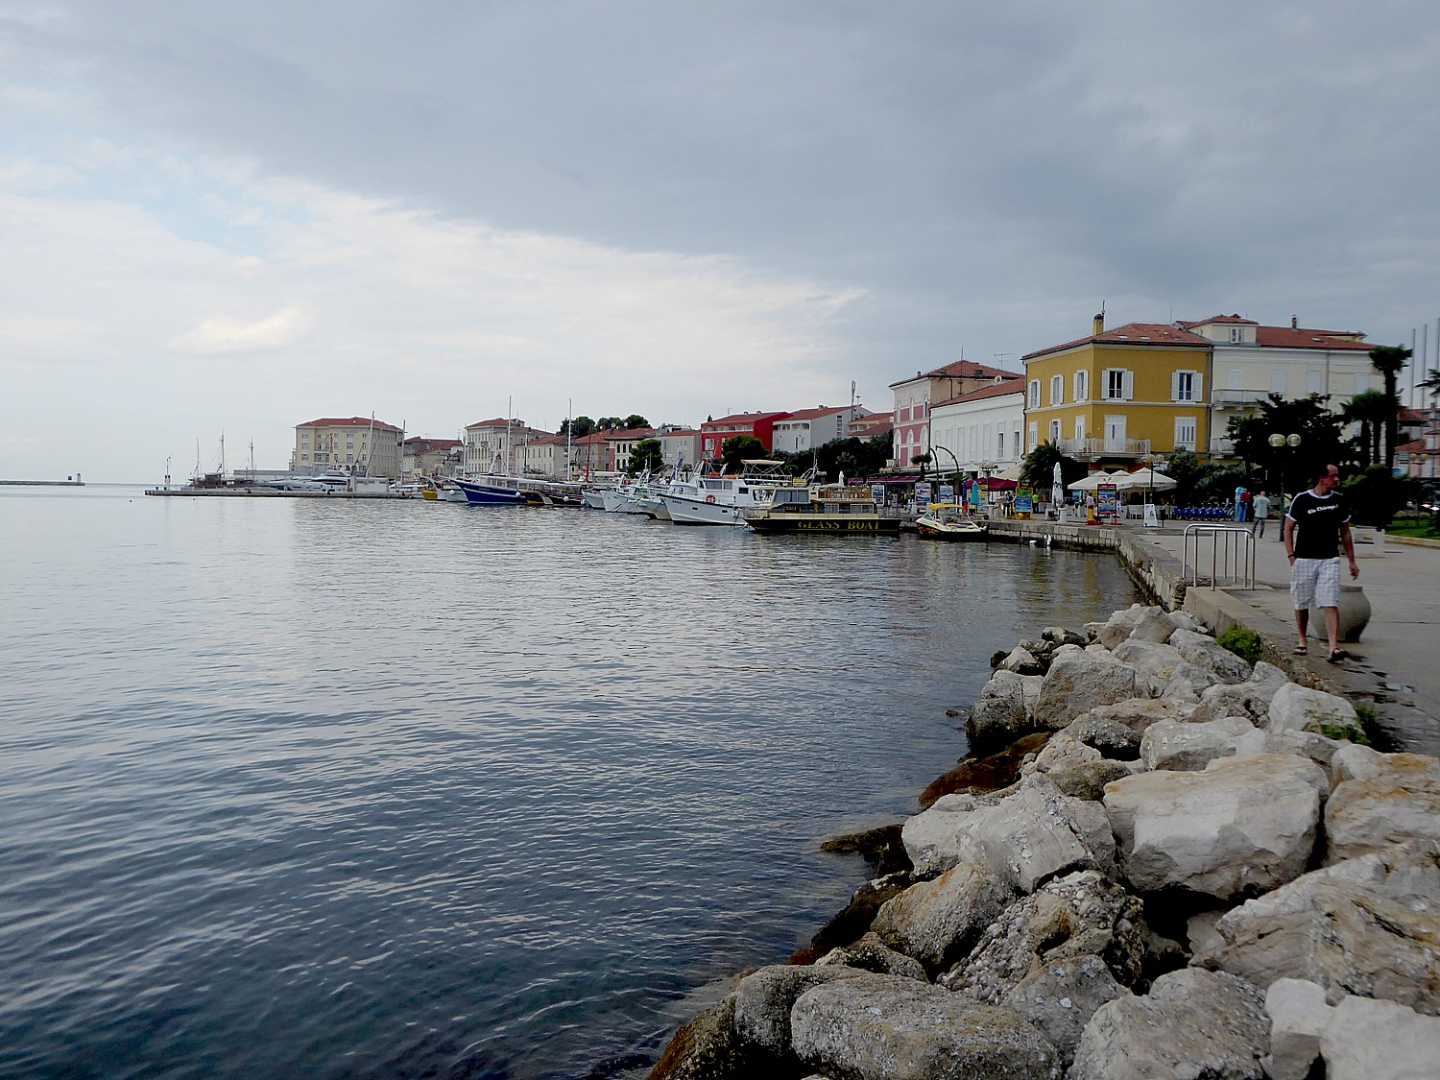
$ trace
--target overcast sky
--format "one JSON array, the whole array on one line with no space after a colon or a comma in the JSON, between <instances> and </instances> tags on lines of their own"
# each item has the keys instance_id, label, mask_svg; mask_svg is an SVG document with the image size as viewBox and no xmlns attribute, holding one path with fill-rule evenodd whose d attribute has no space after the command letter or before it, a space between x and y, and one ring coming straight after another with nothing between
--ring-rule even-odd
<instances>
[{"instance_id":1,"label":"overcast sky","mask_svg":"<svg viewBox=\"0 0 1440 1080\"><path fill-rule=\"evenodd\" d=\"M1102 298L1113 324L1241 312L1263 321L1366 330L1374 341L1408 343L1410 328L1439 314L1440 11L1433 2L991 4L800 2L377 2L346 0L222 3L0 1L0 476L154 480L171 454L179 475L213 459L223 429L234 465L254 439L257 465L286 465L295 423L321 415L369 415L434 435L507 411L552 430L567 412L694 422L732 410L843 403L854 379L867 406L889 409L891 380L963 356L991 363L1085 333Z\"/></svg>"}]
</instances>

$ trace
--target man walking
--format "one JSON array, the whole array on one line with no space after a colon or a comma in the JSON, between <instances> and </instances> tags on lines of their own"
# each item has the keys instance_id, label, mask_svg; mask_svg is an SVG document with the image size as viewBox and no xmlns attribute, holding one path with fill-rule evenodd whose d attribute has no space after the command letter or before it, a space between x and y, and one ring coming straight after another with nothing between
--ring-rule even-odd
<instances>
[{"instance_id":1,"label":"man walking","mask_svg":"<svg viewBox=\"0 0 1440 1080\"><path fill-rule=\"evenodd\" d=\"M1255 525L1255 535L1257 539L1264 538L1266 522L1270 511L1270 500L1263 490L1259 490L1254 495L1253 502Z\"/></svg>"},{"instance_id":2,"label":"man walking","mask_svg":"<svg viewBox=\"0 0 1440 1080\"><path fill-rule=\"evenodd\" d=\"M1291 568L1291 591L1299 638L1296 655L1307 654L1308 609L1316 606L1324 612L1329 648L1328 660L1335 664L1349 656L1338 644L1340 578L1339 549L1343 542L1352 579L1357 578L1359 572L1349 525L1349 510L1338 491L1339 471L1336 465L1321 466L1312 488L1295 496L1285 517L1283 537Z\"/></svg>"}]
</instances>

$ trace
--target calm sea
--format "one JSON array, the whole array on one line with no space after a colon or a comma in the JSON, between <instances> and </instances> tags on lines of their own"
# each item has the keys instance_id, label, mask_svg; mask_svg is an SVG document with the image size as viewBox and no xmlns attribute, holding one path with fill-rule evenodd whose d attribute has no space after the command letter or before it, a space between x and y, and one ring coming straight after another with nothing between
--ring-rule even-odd
<instances>
[{"instance_id":1,"label":"calm sea","mask_svg":"<svg viewBox=\"0 0 1440 1080\"><path fill-rule=\"evenodd\" d=\"M1077 624L1134 599L1114 559L1003 545L940 545L913 540L758 537L745 530L684 528L595 512L491 510L431 503L141 498L139 489L91 487L81 491L0 491L0 1076L10 1077L609 1077L652 1061L693 991L743 966L778 961L804 942L864 876L863 863L818 853L822 836L911 812L917 791L965 750L946 708L971 701L987 676L989 653L1056 621Z\"/></svg>"}]
</instances>

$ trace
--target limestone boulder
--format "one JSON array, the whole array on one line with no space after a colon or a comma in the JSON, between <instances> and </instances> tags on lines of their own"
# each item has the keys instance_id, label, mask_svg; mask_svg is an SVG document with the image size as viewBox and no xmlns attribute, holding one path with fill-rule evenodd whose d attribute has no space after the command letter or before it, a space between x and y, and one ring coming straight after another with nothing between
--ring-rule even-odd
<instances>
[{"instance_id":1,"label":"limestone boulder","mask_svg":"<svg viewBox=\"0 0 1440 1080\"><path fill-rule=\"evenodd\" d=\"M1062 733L1083 745L1096 749L1103 757L1122 760L1132 760L1138 757L1140 752L1141 734L1120 720L1105 716L1101 710L1092 710L1076 718Z\"/></svg>"},{"instance_id":2,"label":"limestone boulder","mask_svg":"<svg viewBox=\"0 0 1440 1080\"><path fill-rule=\"evenodd\" d=\"M866 975L819 986L798 998L791 1013L792 1047L803 1064L827 1076L862 1080L1059 1080L1059 1053L1036 1028L1011 1009L981 1005L933 985L886 976Z\"/></svg>"},{"instance_id":3,"label":"limestone boulder","mask_svg":"<svg viewBox=\"0 0 1440 1080\"><path fill-rule=\"evenodd\" d=\"M1062 794L1074 798L1097 802L1103 799L1104 789L1107 784L1132 774L1139 762L1125 762L1107 759L1103 759L1052 771L1045 774Z\"/></svg>"},{"instance_id":4,"label":"limestone boulder","mask_svg":"<svg viewBox=\"0 0 1440 1080\"><path fill-rule=\"evenodd\" d=\"M1157 697L1179 672L1186 661L1179 651L1164 643L1137 640L1132 638L1122 643L1113 650L1114 659L1135 669L1141 697Z\"/></svg>"},{"instance_id":5,"label":"limestone boulder","mask_svg":"<svg viewBox=\"0 0 1440 1080\"><path fill-rule=\"evenodd\" d=\"M1309 731L1333 738L1347 738L1364 737L1363 729L1353 706L1345 698L1288 682L1278 690L1269 704L1267 728L1272 731Z\"/></svg>"},{"instance_id":6,"label":"limestone boulder","mask_svg":"<svg viewBox=\"0 0 1440 1080\"><path fill-rule=\"evenodd\" d=\"M679 1028L648 1075L646 1080L749 1080L754 1077L774 1075L783 1064L772 1055L744 1041L735 1029L735 995L730 995L720 1003L706 1010Z\"/></svg>"},{"instance_id":7,"label":"limestone boulder","mask_svg":"<svg viewBox=\"0 0 1440 1080\"><path fill-rule=\"evenodd\" d=\"M1123 996L1099 1007L1084 1030L1068 1077L1072 1080L1264 1080L1261 1059L1268 1053L1270 1027L1261 994L1255 987L1233 976L1190 968L1160 976L1145 997Z\"/></svg>"},{"instance_id":8,"label":"limestone boulder","mask_svg":"<svg viewBox=\"0 0 1440 1080\"><path fill-rule=\"evenodd\" d=\"M1147 892L1178 890L1229 900L1273 889L1303 874L1315 849L1321 805L1329 784L1323 771L1311 761L1288 755L1262 755L1216 758L1202 772L1149 771L1108 784L1103 802L1120 848L1118 858L1122 875L1136 890Z\"/></svg>"},{"instance_id":9,"label":"limestone boulder","mask_svg":"<svg viewBox=\"0 0 1440 1080\"><path fill-rule=\"evenodd\" d=\"M1160 720L1186 721L1191 720L1195 710L1193 704L1164 699L1133 698L1108 705L1093 708L1077 716L1076 721L1091 719L1120 723L1141 735L1152 724Z\"/></svg>"},{"instance_id":10,"label":"limestone boulder","mask_svg":"<svg viewBox=\"0 0 1440 1080\"><path fill-rule=\"evenodd\" d=\"M954 866L934 880L917 883L881 907L872 929L885 945L913 958L929 970L937 971L967 953L984 930L1006 907L1014 894L986 863L966 863Z\"/></svg>"},{"instance_id":11,"label":"limestone boulder","mask_svg":"<svg viewBox=\"0 0 1440 1080\"><path fill-rule=\"evenodd\" d=\"M1036 1027L1058 1049L1063 1066L1070 1065L1084 1029L1096 1010L1108 1002L1127 995L1129 991L1115 980L1107 965L1095 955L1082 955L1044 964L1032 972L1005 995L1002 1004L1016 1012Z\"/></svg>"},{"instance_id":12,"label":"limestone boulder","mask_svg":"<svg viewBox=\"0 0 1440 1080\"><path fill-rule=\"evenodd\" d=\"M1114 612L1099 628L1095 637L1095 642L1107 649L1113 649L1129 638L1133 630L1145 616L1159 608L1145 608L1135 604L1130 608Z\"/></svg>"},{"instance_id":13,"label":"limestone boulder","mask_svg":"<svg viewBox=\"0 0 1440 1080\"><path fill-rule=\"evenodd\" d=\"M1065 960L1081 957L1099 957L1119 984L1131 987L1142 975L1147 943L1142 902L1105 876L1093 870L1077 872L1052 880L1032 895L1015 901L985 928L973 951L939 980L946 987L966 993L979 1000L995 1004L1037 971Z\"/></svg>"},{"instance_id":14,"label":"limestone boulder","mask_svg":"<svg viewBox=\"0 0 1440 1080\"><path fill-rule=\"evenodd\" d=\"M1085 634L1058 625L1045 627L1041 634L1042 639L1052 642L1056 647L1068 645L1082 648L1090 641Z\"/></svg>"},{"instance_id":15,"label":"limestone boulder","mask_svg":"<svg viewBox=\"0 0 1440 1080\"><path fill-rule=\"evenodd\" d=\"M1284 753L1308 758L1324 768L1330 768L1334 755L1343 747L1352 744L1327 738L1314 732L1288 731L1261 731L1257 733L1263 743L1263 748L1248 752Z\"/></svg>"},{"instance_id":16,"label":"limestone boulder","mask_svg":"<svg viewBox=\"0 0 1440 1080\"><path fill-rule=\"evenodd\" d=\"M971 838L981 849L993 870L1014 889L1027 894L1050 878L1075 869L1095 868L1108 872L1114 865L1115 845L1107 815L1098 804L1065 796L1043 776L1034 775L1021 782L1020 790L987 809L966 824Z\"/></svg>"},{"instance_id":17,"label":"limestone boulder","mask_svg":"<svg viewBox=\"0 0 1440 1080\"><path fill-rule=\"evenodd\" d=\"M1043 679L1035 709L1035 723L1038 728L1056 730L1066 726L1076 717L1089 709L1118 702L1136 696L1136 673L1134 669L1109 657L1082 653L1071 653L1055 658Z\"/></svg>"},{"instance_id":18,"label":"limestone boulder","mask_svg":"<svg viewBox=\"0 0 1440 1080\"><path fill-rule=\"evenodd\" d=\"M853 978L865 973L843 965L821 966L774 965L761 968L741 980L734 994L734 1028L745 1043L781 1058L790 1052L790 1010L799 996L810 989L833 980Z\"/></svg>"},{"instance_id":19,"label":"limestone boulder","mask_svg":"<svg viewBox=\"0 0 1440 1080\"><path fill-rule=\"evenodd\" d=\"M1270 1054L1263 1062L1266 1074L1272 1080L1307 1080L1320 1053L1320 1040L1333 1011L1326 1001L1323 988L1305 980L1282 978L1272 982L1266 993L1266 1010L1271 1022Z\"/></svg>"},{"instance_id":20,"label":"limestone boulder","mask_svg":"<svg viewBox=\"0 0 1440 1080\"><path fill-rule=\"evenodd\" d=\"M791 963L811 963L837 947L849 945L857 941L869 930L880 907L915 882L912 872L896 872L861 883L856 889L847 905L828 920L812 938L811 944L795 953Z\"/></svg>"},{"instance_id":21,"label":"limestone boulder","mask_svg":"<svg viewBox=\"0 0 1440 1080\"><path fill-rule=\"evenodd\" d=\"M984 852L970 839L970 829L981 813L998 802L995 798L968 794L955 794L939 798L925 811L908 819L903 823L901 833L902 843L913 865L915 875L921 878L932 877L962 862L985 862Z\"/></svg>"},{"instance_id":22,"label":"limestone boulder","mask_svg":"<svg viewBox=\"0 0 1440 1080\"><path fill-rule=\"evenodd\" d=\"M1169 617L1175 629L1183 629L1202 634L1209 633L1204 624L1189 613L1182 610L1170 612Z\"/></svg>"},{"instance_id":23,"label":"limestone boulder","mask_svg":"<svg viewBox=\"0 0 1440 1080\"><path fill-rule=\"evenodd\" d=\"M1389 770L1369 779L1348 780L1338 785L1331 795L1325 810L1326 861L1333 863L1410 840L1440 840L1440 780L1431 769L1391 763ZM1386 755L1390 757L1404 757L1422 763L1432 760L1416 755Z\"/></svg>"},{"instance_id":24,"label":"limestone boulder","mask_svg":"<svg viewBox=\"0 0 1440 1080\"><path fill-rule=\"evenodd\" d=\"M1226 913L1215 925L1217 938L1196 951L1193 963L1233 973L1264 986L1278 978L1303 979L1320 985L1332 1004L1346 994L1386 998L1432 1015L1440 1012L1440 979L1436 976L1440 945L1440 844L1415 841L1314 871Z\"/></svg>"},{"instance_id":25,"label":"limestone boulder","mask_svg":"<svg viewBox=\"0 0 1440 1080\"><path fill-rule=\"evenodd\" d=\"M1053 734L1048 732L1037 732L1020 738L1003 749L991 754L967 758L928 785L919 798L920 809L927 809L941 796L959 793L984 793L1007 787L1018 779L1025 758L1041 751Z\"/></svg>"},{"instance_id":26,"label":"limestone boulder","mask_svg":"<svg viewBox=\"0 0 1440 1080\"><path fill-rule=\"evenodd\" d=\"M1428 1080L1440 1073L1440 1019L1392 1002L1348 995L1331 1008L1321 987L1303 980L1281 979L1272 984L1265 999L1271 1022L1271 1053L1264 1063L1270 1080L1307 1080L1318 1073L1330 1080Z\"/></svg>"},{"instance_id":27,"label":"limestone boulder","mask_svg":"<svg viewBox=\"0 0 1440 1080\"><path fill-rule=\"evenodd\" d=\"M1188 630L1176 629L1169 639L1168 644L1179 651L1183 658L1200 668L1209 670L1219 681L1227 683L1242 683L1249 679L1253 666L1242 658L1219 645L1213 638Z\"/></svg>"},{"instance_id":28,"label":"limestone boulder","mask_svg":"<svg viewBox=\"0 0 1440 1080\"><path fill-rule=\"evenodd\" d=\"M1105 756L1097 749L1080 742L1072 733L1071 729L1067 728L1055 734L1033 760L1022 767L1021 772L1023 777L1037 772L1046 774L1101 760Z\"/></svg>"},{"instance_id":29,"label":"limestone boulder","mask_svg":"<svg viewBox=\"0 0 1440 1080\"><path fill-rule=\"evenodd\" d=\"M1200 695L1200 703L1193 718L1198 721L1207 721L1235 715L1247 716L1257 724L1267 719L1271 701L1288 680L1283 671L1261 660L1256 664L1249 678L1242 683L1216 683L1203 689Z\"/></svg>"},{"instance_id":30,"label":"limestone boulder","mask_svg":"<svg viewBox=\"0 0 1440 1080\"><path fill-rule=\"evenodd\" d=\"M1127 641L1138 641L1160 643L1165 643L1175 631L1176 627L1170 616L1159 609L1147 609L1131 630Z\"/></svg>"},{"instance_id":31,"label":"limestone boulder","mask_svg":"<svg viewBox=\"0 0 1440 1080\"><path fill-rule=\"evenodd\" d=\"M1336 786L1348 780L1368 780L1388 778L1397 783L1427 778L1440 779L1440 759L1431 756L1404 753L1396 754L1385 754L1355 743L1343 742L1338 744L1331 761L1331 782Z\"/></svg>"},{"instance_id":32,"label":"limestone boulder","mask_svg":"<svg viewBox=\"0 0 1440 1080\"><path fill-rule=\"evenodd\" d=\"M1041 661L1030 651L1022 646L1016 646L1000 664L1000 669L1022 675L1038 675L1043 673L1043 667Z\"/></svg>"},{"instance_id":33,"label":"limestone boulder","mask_svg":"<svg viewBox=\"0 0 1440 1080\"><path fill-rule=\"evenodd\" d=\"M967 717L966 730L972 748L1006 744L1035 729L1034 714L1040 691L1042 676L1023 676L1011 671L1000 670L993 673Z\"/></svg>"},{"instance_id":34,"label":"limestone boulder","mask_svg":"<svg viewBox=\"0 0 1440 1080\"><path fill-rule=\"evenodd\" d=\"M1149 770L1199 771L1205 769L1212 760L1237 754L1245 744L1245 736L1260 736L1261 746L1251 748L1253 752L1263 752L1263 734L1245 716L1235 716L1202 723L1180 723L1163 720L1144 731L1140 747L1140 758Z\"/></svg>"},{"instance_id":35,"label":"limestone boulder","mask_svg":"<svg viewBox=\"0 0 1440 1080\"><path fill-rule=\"evenodd\" d=\"M916 960L885 945L884 941L874 931L868 932L853 944L834 949L815 962L816 967L842 966L878 974L894 975L926 981L927 976L923 966Z\"/></svg>"}]
</instances>

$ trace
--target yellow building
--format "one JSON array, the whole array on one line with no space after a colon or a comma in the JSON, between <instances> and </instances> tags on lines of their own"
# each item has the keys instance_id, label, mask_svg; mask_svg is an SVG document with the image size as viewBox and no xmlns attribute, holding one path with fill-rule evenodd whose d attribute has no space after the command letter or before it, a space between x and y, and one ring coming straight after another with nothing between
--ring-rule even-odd
<instances>
[{"instance_id":1,"label":"yellow building","mask_svg":"<svg viewBox=\"0 0 1440 1080\"><path fill-rule=\"evenodd\" d=\"M1058 443L1065 454L1087 462L1112 461L1125 465L1149 454L1163 454L1178 450L1203 450L1209 447L1209 408L1206 395L1210 383L1212 343L1205 338L1170 324L1129 323L1107 332L1102 315L1096 315L1091 336L1042 349L1025 356L1027 451L1043 442Z\"/></svg>"}]
</instances>

